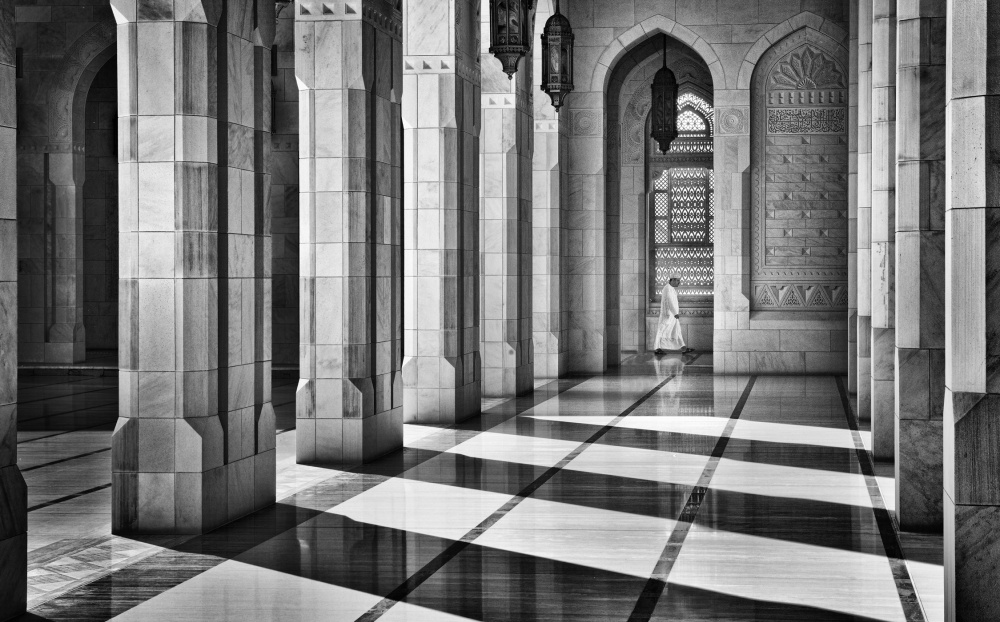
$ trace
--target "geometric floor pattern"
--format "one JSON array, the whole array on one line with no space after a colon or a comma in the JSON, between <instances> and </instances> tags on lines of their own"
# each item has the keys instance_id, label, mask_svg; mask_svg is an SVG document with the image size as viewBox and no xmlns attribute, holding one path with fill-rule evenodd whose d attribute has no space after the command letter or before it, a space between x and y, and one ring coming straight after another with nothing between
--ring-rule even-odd
<instances>
[{"instance_id":1,"label":"geometric floor pattern","mask_svg":"<svg viewBox=\"0 0 1000 622\"><path fill-rule=\"evenodd\" d=\"M609 620L923 621L937 619L937 594L913 589L912 565L903 559L897 535L838 377L715 377L688 358L643 356L606 375L551 381L524 398L489 403L481 416L453 427L405 425L405 450L350 471L294 464L294 379L275 380L274 399L278 416L278 504L205 536L131 539L110 536L110 434L117 410L116 377L25 377L20 382L19 461L29 485L29 616L25 619L100 620Z\"/></svg>"}]
</instances>

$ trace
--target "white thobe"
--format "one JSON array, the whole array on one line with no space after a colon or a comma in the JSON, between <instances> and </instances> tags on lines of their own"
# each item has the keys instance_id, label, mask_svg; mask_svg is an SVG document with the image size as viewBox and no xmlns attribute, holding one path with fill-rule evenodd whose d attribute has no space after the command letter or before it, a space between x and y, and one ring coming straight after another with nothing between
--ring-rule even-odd
<instances>
[{"instance_id":1,"label":"white thobe","mask_svg":"<svg viewBox=\"0 0 1000 622\"><path fill-rule=\"evenodd\" d=\"M682 334L679 319L676 317L679 313L678 293L668 282L661 291L661 306L654 349L665 350L682 350L685 346Z\"/></svg>"}]
</instances>

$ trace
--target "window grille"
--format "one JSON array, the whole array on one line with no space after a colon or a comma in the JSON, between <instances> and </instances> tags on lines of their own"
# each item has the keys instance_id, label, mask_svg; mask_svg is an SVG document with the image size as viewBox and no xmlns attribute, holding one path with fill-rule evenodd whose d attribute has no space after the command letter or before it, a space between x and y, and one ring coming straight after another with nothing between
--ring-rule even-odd
<instances>
[{"instance_id":1,"label":"window grille","mask_svg":"<svg viewBox=\"0 0 1000 622\"><path fill-rule=\"evenodd\" d=\"M656 298L665 284L670 271L678 273L683 281L678 293L682 296L712 296L714 288L714 171L706 168L670 168L654 181L651 206L651 265L650 278L651 298Z\"/></svg>"}]
</instances>

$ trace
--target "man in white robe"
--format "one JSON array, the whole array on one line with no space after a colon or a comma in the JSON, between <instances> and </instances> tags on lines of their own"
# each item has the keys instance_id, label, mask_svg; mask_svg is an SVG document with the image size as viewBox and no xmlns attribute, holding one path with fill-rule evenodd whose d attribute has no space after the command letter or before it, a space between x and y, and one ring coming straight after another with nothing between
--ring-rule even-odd
<instances>
[{"instance_id":1,"label":"man in white robe","mask_svg":"<svg viewBox=\"0 0 1000 622\"><path fill-rule=\"evenodd\" d=\"M687 348L683 339L679 319L679 309L678 294L676 289L680 284L680 278L675 274L671 274L661 292L661 306L655 342L655 353L659 355L669 351L680 351L684 353L691 352L693 348Z\"/></svg>"}]
</instances>

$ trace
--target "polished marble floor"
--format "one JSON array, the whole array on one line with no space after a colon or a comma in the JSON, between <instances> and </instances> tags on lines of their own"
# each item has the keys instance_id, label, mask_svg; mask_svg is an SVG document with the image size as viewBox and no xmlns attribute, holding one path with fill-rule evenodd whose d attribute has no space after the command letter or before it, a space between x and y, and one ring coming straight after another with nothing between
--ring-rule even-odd
<instances>
[{"instance_id":1,"label":"polished marble floor","mask_svg":"<svg viewBox=\"0 0 1000 622\"><path fill-rule=\"evenodd\" d=\"M116 377L26 376L20 381L19 461L29 485L29 603L31 620L518 620L911 621L938 620L933 579L941 566L906 559L864 444L864 431L855 427L841 382L835 377L718 377L709 375L705 357L635 357L614 374L542 382L530 397L484 402L484 415L454 427L406 425L406 450L350 471L294 464L294 377L274 380L278 429L278 505L205 536L130 539L110 535L110 436L117 410Z\"/></svg>"}]
</instances>

